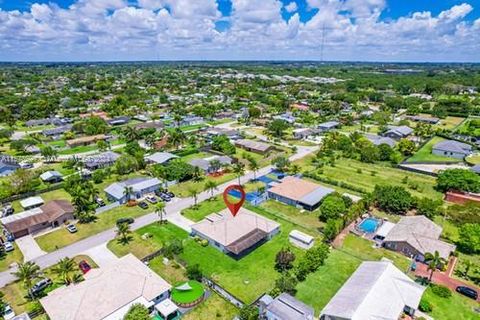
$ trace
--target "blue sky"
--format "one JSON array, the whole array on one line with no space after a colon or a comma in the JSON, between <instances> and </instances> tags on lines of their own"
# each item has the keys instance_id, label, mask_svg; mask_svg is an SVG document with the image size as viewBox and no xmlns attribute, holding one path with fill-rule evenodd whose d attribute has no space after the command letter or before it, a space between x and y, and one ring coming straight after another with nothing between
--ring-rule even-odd
<instances>
[{"instance_id":1,"label":"blue sky","mask_svg":"<svg viewBox=\"0 0 480 320\"><path fill-rule=\"evenodd\" d=\"M56 60L141 60L223 59L228 60L254 59L267 60L284 59L386 61L469 61L480 62L480 0L329 0L101 0L54 0L48 1L0 0L0 60L8 61L19 60L51 61Z\"/></svg>"}]
</instances>

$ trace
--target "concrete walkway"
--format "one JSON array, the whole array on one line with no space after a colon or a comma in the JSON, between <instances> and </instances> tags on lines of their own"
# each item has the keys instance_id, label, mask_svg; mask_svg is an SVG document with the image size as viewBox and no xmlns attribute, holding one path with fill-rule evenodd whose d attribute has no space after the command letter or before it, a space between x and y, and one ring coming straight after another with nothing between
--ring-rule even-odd
<instances>
[{"instance_id":1,"label":"concrete walkway","mask_svg":"<svg viewBox=\"0 0 480 320\"><path fill-rule=\"evenodd\" d=\"M189 233L192 231L191 227L195 222L192 221L186 218L182 215L180 213L176 213L176 214L167 215L166 220L183 229Z\"/></svg>"},{"instance_id":2,"label":"concrete walkway","mask_svg":"<svg viewBox=\"0 0 480 320\"><path fill-rule=\"evenodd\" d=\"M20 250L21 250L24 257L24 262L30 261L35 259L46 254L46 252L42 250L36 242L32 235L27 235L20 238L16 239L16 243Z\"/></svg>"},{"instance_id":3,"label":"concrete walkway","mask_svg":"<svg viewBox=\"0 0 480 320\"><path fill-rule=\"evenodd\" d=\"M103 267L112 263L118 260L118 257L110 251L107 247L107 243L105 243L87 250L82 254L84 254L90 257L99 267Z\"/></svg>"}]
</instances>

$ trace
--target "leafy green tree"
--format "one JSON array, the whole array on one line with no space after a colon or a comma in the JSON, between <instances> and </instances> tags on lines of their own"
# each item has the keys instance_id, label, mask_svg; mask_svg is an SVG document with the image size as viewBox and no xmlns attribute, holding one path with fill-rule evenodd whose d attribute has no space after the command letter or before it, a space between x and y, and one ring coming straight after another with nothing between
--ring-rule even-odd
<instances>
[{"instance_id":1,"label":"leafy green tree","mask_svg":"<svg viewBox=\"0 0 480 320\"><path fill-rule=\"evenodd\" d=\"M46 162L50 162L55 161L58 156L58 151L51 146L50 146L46 145L48 146L44 146L40 149L40 153L44 158Z\"/></svg>"},{"instance_id":2,"label":"leafy green tree","mask_svg":"<svg viewBox=\"0 0 480 320\"><path fill-rule=\"evenodd\" d=\"M273 136L277 138L281 138L285 135L285 131L290 127L286 121L279 119L275 119L269 123L267 127L267 131Z\"/></svg>"},{"instance_id":3,"label":"leafy green tree","mask_svg":"<svg viewBox=\"0 0 480 320\"><path fill-rule=\"evenodd\" d=\"M376 185L373 194L375 201L376 205L381 209L394 214L403 214L412 208L414 204L414 200L410 193L400 186L396 186L384 185L385 186Z\"/></svg>"},{"instance_id":4,"label":"leafy green tree","mask_svg":"<svg viewBox=\"0 0 480 320\"><path fill-rule=\"evenodd\" d=\"M132 172L138 169L139 168L137 160L135 157L128 154L124 154L119 157L115 162L114 167L116 172L120 175L124 175Z\"/></svg>"},{"instance_id":5,"label":"leafy green tree","mask_svg":"<svg viewBox=\"0 0 480 320\"><path fill-rule=\"evenodd\" d=\"M232 155L235 154L236 150L235 146L232 144L226 135L218 135L213 138L212 143L212 150L216 150L228 155Z\"/></svg>"},{"instance_id":6,"label":"leafy green tree","mask_svg":"<svg viewBox=\"0 0 480 320\"><path fill-rule=\"evenodd\" d=\"M331 218L326 221L326 224L322 232L324 236L325 241L332 241L338 234L340 232L343 225L343 220L341 219L333 219Z\"/></svg>"},{"instance_id":7,"label":"leafy green tree","mask_svg":"<svg viewBox=\"0 0 480 320\"><path fill-rule=\"evenodd\" d=\"M33 285L33 281L39 277L40 275L40 268L36 263L29 261L24 263L20 263L16 271L11 273L17 278L17 279L23 283L24 287L29 293L32 299L33 298L30 293L30 291Z\"/></svg>"},{"instance_id":8,"label":"leafy green tree","mask_svg":"<svg viewBox=\"0 0 480 320\"><path fill-rule=\"evenodd\" d=\"M203 274L200 268L199 264L194 264L192 265L188 265L186 269L186 274L188 278L193 280L202 281L203 275Z\"/></svg>"},{"instance_id":9,"label":"leafy green tree","mask_svg":"<svg viewBox=\"0 0 480 320\"><path fill-rule=\"evenodd\" d=\"M315 272L318 268L324 264L324 262L328 257L330 251L329 247L325 244L321 243L307 250L304 256L300 260L296 268L295 273L296 276L299 281L304 281L309 274Z\"/></svg>"},{"instance_id":10,"label":"leafy green tree","mask_svg":"<svg viewBox=\"0 0 480 320\"><path fill-rule=\"evenodd\" d=\"M240 320L257 320L258 318L258 309L255 305L251 305L245 304L244 305L240 310L239 316Z\"/></svg>"},{"instance_id":11,"label":"leafy green tree","mask_svg":"<svg viewBox=\"0 0 480 320\"><path fill-rule=\"evenodd\" d=\"M278 171L282 172L286 172L290 166L291 164L288 158L287 158L283 156L279 156L275 158L274 158L271 163L275 166Z\"/></svg>"},{"instance_id":12,"label":"leafy green tree","mask_svg":"<svg viewBox=\"0 0 480 320\"><path fill-rule=\"evenodd\" d=\"M390 161L393 153L394 153L394 150L387 144L381 144L378 146L378 150L379 160L382 161Z\"/></svg>"},{"instance_id":13,"label":"leafy green tree","mask_svg":"<svg viewBox=\"0 0 480 320\"><path fill-rule=\"evenodd\" d=\"M398 149L403 155L408 156L412 155L415 151L416 147L414 142L410 140L406 139L401 139L398 144L397 147Z\"/></svg>"},{"instance_id":14,"label":"leafy green tree","mask_svg":"<svg viewBox=\"0 0 480 320\"><path fill-rule=\"evenodd\" d=\"M440 257L439 253L440 252L436 251L432 254L433 253L426 253L425 256L425 260L428 264L427 270L431 271L430 272L429 281L431 282L434 273L440 265L445 265L447 262L444 258Z\"/></svg>"},{"instance_id":15,"label":"leafy green tree","mask_svg":"<svg viewBox=\"0 0 480 320\"><path fill-rule=\"evenodd\" d=\"M437 177L437 189L442 192L454 190L477 193L480 192L480 176L470 170L464 169L449 169L440 172Z\"/></svg>"},{"instance_id":16,"label":"leafy green tree","mask_svg":"<svg viewBox=\"0 0 480 320\"><path fill-rule=\"evenodd\" d=\"M467 223L462 225L459 229L459 235L458 246L461 251L470 254L476 254L480 253L480 223Z\"/></svg>"},{"instance_id":17,"label":"leafy green tree","mask_svg":"<svg viewBox=\"0 0 480 320\"><path fill-rule=\"evenodd\" d=\"M319 217L321 221L327 221L330 219L336 219L341 217L345 213L347 208L343 199L340 195L335 193L329 195L324 198L319 208L320 213Z\"/></svg>"},{"instance_id":18,"label":"leafy green tree","mask_svg":"<svg viewBox=\"0 0 480 320\"><path fill-rule=\"evenodd\" d=\"M293 263L295 259L295 254L289 249L291 248L282 248L277 254L275 260L275 269L280 272L284 272L293 268Z\"/></svg>"},{"instance_id":19,"label":"leafy green tree","mask_svg":"<svg viewBox=\"0 0 480 320\"><path fill-rule=\"evenodd\" d=\"M441 214L440 207L442 203L439 201L428 198L422 198L417 201L417 214L419 215L423 215L430 219L432 219L437 215Z\"/></svg>"},{"instance_id":20,"label":"leafy green tree","mask_svg":"<svg viewBox=\"0 0 480 320\"><path fill-rule=\"evenodd\" d=\"M150 320L151 318L149 310L142 304L138 303L136 303L131 306L127 313L123 318L123 320Z\"/></svg>"},{"instance_id":21,"label":"leafy green tree","mask_svg":"<svg viewBox=\"0 0 480 320\"><path fill-rule=\"evenodd\" d=\"M298 283L296 276L289 272L285 272L281 274L280 274L279 278L275 280L275 289L279 292L285 292L291 295L295 295L296 293L296 287Z\"/></svg>"}]
</instances>

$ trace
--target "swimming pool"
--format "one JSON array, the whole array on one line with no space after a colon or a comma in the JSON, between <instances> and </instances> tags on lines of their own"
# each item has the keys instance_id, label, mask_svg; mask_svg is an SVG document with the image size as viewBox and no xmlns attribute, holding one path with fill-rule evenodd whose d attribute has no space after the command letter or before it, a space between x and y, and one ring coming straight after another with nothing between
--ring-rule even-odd
<instances>
[{"instance_id":1,"label":"swimming pool","mask_svg":"<svg viewBox=\"0 0 480 320\"><path fill-rule=\"evenodd\" d=\"M365 218L358 226L358 228L363 232L368 233L372 233L376 231L380 223L380 222L378 219L374 218Z\"/></svg>"}]
</instances>

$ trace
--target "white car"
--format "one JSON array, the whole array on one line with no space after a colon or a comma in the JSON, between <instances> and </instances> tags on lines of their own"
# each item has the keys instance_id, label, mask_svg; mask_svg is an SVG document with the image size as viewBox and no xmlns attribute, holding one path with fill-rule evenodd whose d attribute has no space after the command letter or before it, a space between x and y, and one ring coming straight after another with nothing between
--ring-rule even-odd
<instances>
[{"instance_id":1,"label":"white car","mask_svg":"<svg viewBox=\"0 0 480 320\"><path fill-rule=\"evenodd\" d=\"M3 317L5 320L9 320L14 318L16 314L10 306L10 305L7 304L6 303L4 312Z\"/></svg>"},{"instance_id":2,"label":"white car","mask_svg":"<svg viewBox=\"0 0 480 320\"><path fill-rule=\"evenodd\" d=\"M153 203L153 204L158 202L157 198L155 196L151 195L147 195L145 199L151 203Z\"/></svg>"},{"instance_id":3,"label":"white car","mask_svg":"<svg viewBox=\"0 0 480 320\"><path fill-rule=\"evenodd\" d=\"M4 247L6 252L10 252L14 250L14 247L12 243L7 241L7 242L4 243Z\"/></svg>"}]
</instances>

